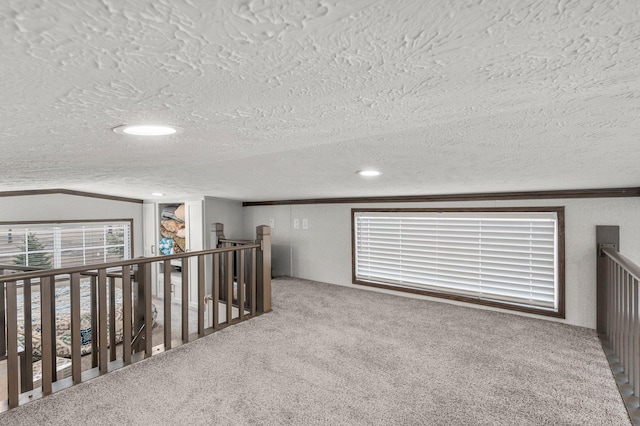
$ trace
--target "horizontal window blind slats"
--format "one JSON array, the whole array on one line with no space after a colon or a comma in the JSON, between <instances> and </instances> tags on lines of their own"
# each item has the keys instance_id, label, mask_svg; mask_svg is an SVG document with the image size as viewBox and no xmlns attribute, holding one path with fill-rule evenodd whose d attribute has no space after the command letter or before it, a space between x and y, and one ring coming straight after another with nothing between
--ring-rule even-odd
<instances>
[{"instance_id":1,"label":"horizontal window blind slats","mask_svg":"<svg viewBox=\"0 0 640 426\"><path fill-rule=\"evenodd\" d=\"M460 281L453 280L445 281L441 281L434 279L429 280L424 278L417 280L410 280L403 281L393 280L391 276L386 277L390 279L384 282L406 286L413 288L420 288L430 290L446 291L456 293L463 293L467 295L482 296L496 300L499 298L507 298L511 302L525 300L529 302L535 302L541 306L553 306L554 302L554 295L548 293L520 291L500 288L493 288L489 286L479 287Z\"/></svg>"},{"instance_id":2,"label":"horizontal window blind slats","mask_svg":"<svg viewBox=\"0 0 640 426\"><path fill-rule=\"evenodd\" d=\"M472 261L465 259L438 259L423 257L396 257L382 258L378 257L374 258L365 257L360 259L359 264L373 263L374 264L386 264L401 270L409 266L417 267L444 268L449 267L453 269L463 268L472 270L480 273L490 271L501 271L527 275L536 274L543 276L551 277L555 274L555 270L552 265L522 265L492 262Z\"/></svg>"},{"instance_id":3,"label":"horizontal window blind slats","mask_svg":"<svg viewBox=\"0 0 640 426\"><path fill-rule=\"evenodd\" d=\"M509 303L521 303L525 306L550 308L557 302L557 275L556 271L557 227L555 212L510 212L502 214L498 212L478 213L449 212L421 214L411 213L375 213L370 216L364 211L355 215L356 278L382 281L407 286L435 287L445 291L456 291L483 297L489 294L491 298L502 299Z\"/></svg>"},{"instance_id":4,"label":"horizontal window blind slats","mask_svg":"<svg viewBox=\"0 0 640 426\"><path fill-rule=\"evenodd\" d=\"M538 279L519 279L516 277L510 277L495 275L483 275L481 278L477 279L475 274L466 273L462 271L426 269L422 270L417 270L413 268L407 268L403 269L402 273L397 273L397 270L380 265L372 268L358 270L374 276L376 272L381 272L405 279L408 277L420 278L418 277L441 277L448 281L464 282L468 284L480 286L485 285L490 286L494 286L506 289L511 288L517 289L524 288L528 291L535 291L535 289L554 289L554 283Z\"/></svg>"},{"instance_id":5,"label":"horizontal window blind slats","mask_svg":"<svg viewBox=\"0 0 640 426\"><path fill-rule=\"evenodd\" d=\"M437 246L445 246L449 245L456 246L486 246L487 248L496 247L511 247L553 248L554 239L545 240L537 239L524 240L514 239L494 239L472 238L439 238L436 236L422 238L410 237L399 239L394 237L364 238L357 239L360 244L371 243L383 243L393 245L403 245L426 246L430 245Z\"/></svg>"},{"instance_id":6,"label":"horizontal window blind slats","mask_svg":"<svg viewBox=\"0 0 640 426\"><path fill-rule=\"evenodd\" d=\"M464 252L476 253L486 255L496 255L501 257L506 253L512 253L522 257L526 255L538 255L536 254L551 256L555 250L551 247L543 249L539 247L526 249L517 249L516 247L508 248L499 248L493 247L489 248L466 245L443 244L441 245L422 246L414 245L407 245L406 249L427 250L442 252L446 251L451 253ZM356 245L362 250L366 250L383 249L396 251L400 250L401 246L390 244L376 244L368 245L360 243Z\"/></svg>"},{"instance_id":7,"label":"horizontal window blind slats","mask_svg":"<svg viewBox=\"0 0 640 426\"><path fill-rule=\"evenodd\" d=\"M470 225L459 223L447 223L443 222L439 223L435 222L422 224L390 223L366 223L360 222L360 228L363 233L370 232L391 232L401 230L409 233L414 232L452 232L456 233L461 232L477 232L481 231L503 233L544 233L549 232L556 227L552 225L518 224L515 225L488 223L477 223Z\"/></svg>"},{"instance_id":8,"label":"horizontal window blind slats","mask_svg":"<svg viewBox=\"0 0 640 426\"><path fill-rule=\"evenodd\" d=\"M463 282L467 284L481 286L484 282L488 285L497 285L503 288L518 288L523 287L528 291L532 289L548 288L555 289L555 284L542 280L520 280L511 277L502 279L498 279L494 276L485 276L481 279L477 279L471 274L465 274L461 272L429 270L424 270L418 271L411 269L406 269L402 274L398 274L397 270L380 265L376 267L359 269L358 274L364 276L374 276L378 273L383 273L387 276L404 277L413 277L417 278L422 276L434 278L441 277L448 282Z\"/></svg>"},{"instance_id":9,"label":"horizontal window blind slats","mask_svg":"<svg viewBox=\"0 0 640 426\"><path fill-rule=\"evenodd\" d=\"M436 225L419 227L413 226L399 225L392 225L372 226L366 225L361 227L363 235L369 233L374 234L378 233L382 234L394 233L401 230L405 233L410 234L418 233L447 234L458 234L464 232L471 234L482 232L489 234L508 234L519 235L523 234L544 235L552 231L555 227L525 226L521 226L513 227L503 226L499 227L495 226L444 226Z\"/></svg>"},{"instance_id":10,"label":"horizontal window blind slats","mask_svg":"<svg viewBox=\"0 0 640 426\"><path fill-rule=\"evenodd\" d=\"M459 249L457 250L447 247L445 251L438 247L422 247L418 248L414 247L399 249L392 247L377 246L375 247L368 247L360 250L359 256L366 256L372 258L394 258L405 257L409 258L416 257L422 258L466 260L481 261L485 260L490 263L503 263L503 261L516 264L538 264L543 265L553 261L552 253L548 253L536 251L526 252L508 252L491 250L471 249Z\"/></svg>"},{"instance_id":11,"label":"horizontal window blind slats","mask_svg":"<svg viewBox=\"0 0 640 426\"><path fill-rule=\"evenodd\" d=\"M32 262L42 262L43 258L48 260L48 264L57 267L83 265L93 263L100 263L131 258L130 235L130 223L83 223L11 225L4 225L0 230L0 264L27 264L36 266ZM37 245L25 244L28 235L37 241Z\"/></svg>"}]
</instances>

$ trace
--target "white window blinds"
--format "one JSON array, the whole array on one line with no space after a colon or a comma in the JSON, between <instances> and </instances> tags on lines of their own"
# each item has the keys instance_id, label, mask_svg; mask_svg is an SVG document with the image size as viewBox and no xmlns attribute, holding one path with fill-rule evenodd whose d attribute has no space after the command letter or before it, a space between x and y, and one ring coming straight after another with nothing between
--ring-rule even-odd
<instances>
[{"instance_id":1,"label":"white window blinds","mask_svg":"<svg viewBox=\"0 0 640 426\"><path fill-rule=\"evenodd\" d=\"M558 312L558 220L555 212L354 212L355 281L390 284L396 286L460 295L481 300L493 301Z\"/></svg>"},{"instance_id":2,"label":"white window blinds","mask_svg":"<svg viewBox=\"0 0 640 426\"><path fill-rule=\"evenodd\" d=\"M127 221L121 222L52 223L22 224L7 224L0 226L0 264L31 266L41 268L58 268L112 262L131 258L131 223Z\"/></svg>"}]
</instances>

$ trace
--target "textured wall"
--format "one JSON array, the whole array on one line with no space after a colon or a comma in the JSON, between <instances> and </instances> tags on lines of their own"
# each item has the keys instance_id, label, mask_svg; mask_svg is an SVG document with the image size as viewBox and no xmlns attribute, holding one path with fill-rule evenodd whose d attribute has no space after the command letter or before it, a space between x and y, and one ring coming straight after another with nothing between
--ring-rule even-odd
<instances>
[{"instance_id":1,"label":"textured wall","mask_svg":"<svg viewBox=\"0 0 640 426\"><path fill-rule=\"evenodd\" d=\"M472 207L565 206L566 280L566 323L595 329L596 311L596 254L595 225L620 225L621 253L640 264L640 222L637 215L640 210L640 199L635 198L613 199L598 199L548 200L535 200L464 203L381 204L377 205L358 204L354 205L307 205L246 207L245 218L251 224L262 221L268 223L269 218L276 216L292 218L289 222L273 229L274 240L286 247L291 260L279 267L278 272L288 275L341 285L351 285L351 208L383 207ZM292 229L292 220L308 218L309 230ZM284 271L288 265L290 271Z\"/></svg>"}]
</instances>

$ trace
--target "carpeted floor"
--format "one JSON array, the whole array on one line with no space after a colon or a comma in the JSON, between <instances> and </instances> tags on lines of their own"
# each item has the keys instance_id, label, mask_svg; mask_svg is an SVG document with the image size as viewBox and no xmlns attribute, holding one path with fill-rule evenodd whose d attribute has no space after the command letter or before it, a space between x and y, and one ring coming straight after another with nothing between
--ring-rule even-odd
<instances>
[{"instance_id":1,"label":"carpeted floor","mask_svg":"<svg viewBox=\"0 0 640 426\"><path fill-rule=\"evenodd\" d=\"M174 424L273 425L627 425L631 424L595 332L587 329L489 311L386 295L373 292L283 277L273 281L273 312L43 399L0 414L0 425Z\"/></svg>"}]
</instances>

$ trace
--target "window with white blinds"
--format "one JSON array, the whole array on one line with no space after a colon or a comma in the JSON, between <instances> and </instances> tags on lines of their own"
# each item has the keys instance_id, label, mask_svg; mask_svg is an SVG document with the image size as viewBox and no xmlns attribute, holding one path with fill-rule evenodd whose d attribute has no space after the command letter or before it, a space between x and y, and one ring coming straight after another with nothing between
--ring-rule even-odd
<instances>
[{"instance_id":1,"label":"window with white blinds","mask_svg":"<svg viewBox=\"0 0 640 426\"><path fill-rule=\"evenodd\" d=\"M121 260L127 260L131 258L131 220L124 221L44 223L8 224L4 223L0 225L0 265L13 265L30 266L38 268L59 268L113 262Z\"/></svg>"},{"instance_id":2,"label":"window with white blinds","mask_svg":"<svg viewBox=\"0 0 640 426\"><path fill-rule=\"evenodd\" d=\"M437 294L448 295L455 299L483 302L557 314L561 311L561 284L559 262L559 216L563 212L559 209L551 211L353 211L354 239L354 282L364 284L370 283L407 289L432 295Z\"/></svg>"}]
</instances>

